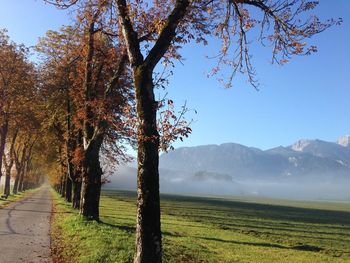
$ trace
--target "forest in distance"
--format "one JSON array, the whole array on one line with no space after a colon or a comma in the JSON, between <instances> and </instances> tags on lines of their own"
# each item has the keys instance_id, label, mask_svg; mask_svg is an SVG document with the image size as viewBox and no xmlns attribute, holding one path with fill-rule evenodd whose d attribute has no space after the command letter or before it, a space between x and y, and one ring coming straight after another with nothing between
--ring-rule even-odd
<instances>
[{"instance_id":1,"label":"forest in distance","mask_svg":"<svg viewBox=\"0 0 350 263\"><path fill-rule=\"evenodd\" d=\"M23 219L23 226L32 225L33 212L38 213L38 220L45 226L40 233L46 240L42 250L50 262L123 262L146 263L175 262L281 262L285 259L297 262L350 262L350 252L347 245L350 240L350 213L348 192L350 165L350 136L344 135L337 143L318 140L301 140L290 146L263 150L232 143L174 149L174 145L192 135L193 121L187 116L195 111L185 103L177 105L167 90L172 79L176 79L176 65L185 61L182 51L187 44L216 48L215 63L209 70L208 77L216 78L218 86L230 89L241 74L250 88L259 92L260 86L252 57L255 45L270 48L272 64L285 65L295 57L317 55L317 44L310 38L325 34L334 27L342 27L343 19L338 17L325 19L317 17L318 1L290 0L42 0L48 7L70 12L70 23L56 30L50 29L31 47L13 41L10 32L0 24L0 175L2 195L0 202L0 231L15 236L23 230L14 230L11 220L17 220L13 212L29 212ZM271 188L256 188L246 183L257 178L276 183L281 195L273 194ZM162 194L165 192L232 195L226 198ZM314 183L316 173L323 185L314 192L305 186L308 179ZM295 201L269 198L290 198L296 195L301 199L341 200L343 202ZM39 253L36 259L15 259L5 258L6 262L46 262ZM291 191L292 185L298 179L309 195ZM232 197L239 193L249 198ZM206 187L215 191L200 191ZM120 191L128 187L134 191ZM131 148L137 157L130 155Z\"/></svg>"}]
</instances>

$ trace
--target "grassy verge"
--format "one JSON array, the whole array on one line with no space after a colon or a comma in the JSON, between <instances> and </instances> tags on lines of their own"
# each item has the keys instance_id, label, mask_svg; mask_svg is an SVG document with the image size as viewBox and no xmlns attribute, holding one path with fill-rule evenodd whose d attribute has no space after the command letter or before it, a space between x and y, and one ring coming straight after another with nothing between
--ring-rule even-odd
<instances>
[{"instance_id":1,"label":"grassy verge","mask_svg":"<svg viewBox=\"0 0 350 263\"><path fill-rule=\"evenodd\" d=\"M91 222L83 220L77 213L77 211L72 209L68 204L54 192L54 205L53 214L51 222L51 249L54 262L76 263L81 262L132 262L133 254L133 234L127 229L121 229L102 223Z\"/></svg>"},{"instance_id":2,"label":"grassy verge","mask_svg":"<svg viewBox=\"0 0 350 263\"><path fill-rule=\"evenodd\" d=\"M18 201L24 198L30 194L38 190L39 189L31 189L23 192L20 192L14 195L12 194L7 197L9 198L0 198L0 209L5 207L9 205L9 204L13 202Z\"/></svg>"},{"instance_id":3,"label":"grassy verge","mask_svg":"<svg viewBox=\"0 0 350 263\"><path fill-rule=\"evenodd\" d=\"M321 204L317 210L317 203L303 203L301 208L294 203L289 207L287 201L271 204L264 204L239 200L163 195L161 204L162 208L162 223L164 254L163 261L172 263L191 262L231 262L299 262L303 263L326 262L350 262L350 205L331 203L329 209L325 209L326 204ZM132 262L134 250L134 233L136 208L135 203L135 195L129 192L113 191L104 191L101 200L101 217L102 223L88 222L83 220L61 199L55 193L55 211L52 221L51 233L52 237L52 249L56 262L81 262L85 263L106 262Z\"/></svg>"}]
</instances>

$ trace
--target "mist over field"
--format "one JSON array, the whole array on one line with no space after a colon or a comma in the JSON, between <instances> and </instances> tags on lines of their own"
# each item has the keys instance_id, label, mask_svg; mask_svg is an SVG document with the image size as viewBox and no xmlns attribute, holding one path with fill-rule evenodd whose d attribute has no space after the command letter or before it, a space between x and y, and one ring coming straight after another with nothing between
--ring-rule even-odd
<instances>
[{"instance_id":1,"label":"mist over field","mask_svg":"<svg viewBox=\"0 0 350 263\"><path fill-rule=\"evenodd\" d=\"M228 143L220 145L210 145L180 148L160 156L160 190L164 193L176 193L206 195L234 195L297 199L328 200L350 200L350 192L347 188L350 184L350 157L349 136L343 136L336 142L327 142L319 140L301 140L288 147L277 147L266 151L233 143ZM107 188L128 189L136 189L136 165L131 163L120 167L117 172L109 178L110 182L103 187Z\"/></svg>"}]
</instances>

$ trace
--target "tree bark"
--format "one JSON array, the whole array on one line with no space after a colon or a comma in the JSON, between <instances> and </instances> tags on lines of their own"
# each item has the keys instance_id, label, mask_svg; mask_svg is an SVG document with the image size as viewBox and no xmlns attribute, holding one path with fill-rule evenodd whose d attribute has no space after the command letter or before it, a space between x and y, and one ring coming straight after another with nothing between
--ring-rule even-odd
<instances>
[{"instance_id":1,"label":"tree bark","mask_svg":"<svg viewBox=\"0 0 350 263\"><path fill-rule=\"evenodd\" d=\"M81 193L80 214L86 218L86 219L99 221L99 204L101 188L101 183L102 171L99 160L99 153L103 140L103 136L98 136L97 138L90 141L89 146L85 150L83 159L82 164L82 186Z\"/></svg>"},{"instance_id":2,"label":"tree bark","mask_svg":"<svg viewBox=\"0 0 350 263\"><path fill-rule=\"evenodd\" d=\"M72 202L72 190L74 178L74 166L72 162L72 160L73 156L72 156L75 149L75 142L73 138L73 133L71 119L71 104L69 90L70 86L68 81L69 77L69 73L67 70L66 82L67 80L66 87L66 104L67 118L66 116L67 122L67 127L66 125L67 130L66 151L67 172L68 172L67 176L66 185L66 201L68 202Z\"/></svg>"},{"instance_id":3,"label":"tree bark","mask_svg":"<svg viewBox=\"0 0 350 263\"><path fill-rule=\"evenodd\" d=\"M6 140L8 131L8 120L6 119L0 129L0 136L1 134L0 143L0 179L1 181L2 173L2 167L3 157L5 149Z\"/></svg>"},{"instance_id":4,"label":"tree bark","mask_svg":"<svg viewBox=\"0 0 350 263\"><path fill-rule=\"evenodd\" d=\"M65 200L68 202L72 202L72 181L71 179L67 174L66 179L65 194Z\"/></svg>"},{"instance_id":5,"label":"tree bark","mask_svg":"<svg viewBox=\"0 0 350 263\"><path fill-rule=\"evenodd\" d=\"M6 197L10 195L10 188L11 172L14 162L14 150L15 144L17 137L18 134L18 130L16 130L13 135L11 142L10 148L7 158L5 154L3 156L6 172L4 194Z\"/></svg>"},{"instance_id":6,"label":"tree bark","mask_svg":"<svg viewBox=\"0 0 350 263\"><path fill-rule=\"evenodd\" d=\"M81 196L82 180L82 169L81 164L82 163L73 165L72 174L72 178L73 188L72 207L75 209L80 209ZM83 148L83 137L82 132L83 131L79 130L76 136L74 144L74 150L79 147L79 148Z\"/></svg>"},{"instance_id":7,"label":"tree bark","mask_svg":"<svg viewBox=\"0 0 350 263\"><path fill-rule=\"evenodd\" d=\"M13 193L14 195L17 194L18 190L19 180L20 174L18 174L18 170L17 169L17 173L16 175L13 189Z\"/></svg>"},{"instance_id":8,"label":"tree bark","mask_svg":"<svg viewBox=\"0 0 350 263\"><path fill-rule=\"evenodd\" d=\"M18 191L21 192L24 190L24 186L23 188L24 183L24 179L25 173L27 169L27 163L25 163L25 166L24 166L20 176L18 187Z\"/></svg>"},{"instance_id":9,"label":"tree bark","mask_svg":"<svg viewBox=\"0 0 350 263\"><path fill-rule=\"evenodd\" d=\"M25 191L29 189L29 183L26 178L24 178L23 185L23 191Z\"/></svg>"},{"instance_id":10,"label":"tree bark","mask_svg":"<svg viewBox=\"0 0 350 263\"><path fill-rule=\"evenodd\" d=\"M72 207L75 209L79 209L80 207L81 193L81 189L82 183L79 177L79 180L74 181L73 184L73 190Z\"/></svg>"},{"instance_id":11,"label":"tree bark","mask_svg":"<svg viewBox=\"0 0 350 263\"><path fill-rule=\"evenodd\" d=\"M4 194L7 198L10 194L10 187L11 171L12 165L8 166L10 167L6 167L5 178Z\"/></svg>"},{"instance_id":12,"label":"tree bark","mask_svg":"<svg viewBox=\"0 0 350 263\"><path fill-rule=\"evenodd\" d=\"M156 119L157 103L154 98L152 74L152 70L141 66L135 69L134 74L134 81L136 90L137 106L137 113L140 124L138 130L138 165L137 188L138 195L137 198L137 214L136 237L136 252L134 262L140 263L151 262L162 262L162 247L161 236L160 213L159 180L158 164L159 160L158 150L159 146L159 136L156 124Z\"/></svg>"},{"instance_id":13,"label":"tree bark","mask_svg":"<svg viewBox=\"0 0 350 263\"><path fill-rule=\"evenodd\" d=\"M65 198L66 194L66 186L67 174L64 174L62 177L62 183L61 188L62 186L61 191L61 197L64 198Z\"/></svg>"}]
</instances>

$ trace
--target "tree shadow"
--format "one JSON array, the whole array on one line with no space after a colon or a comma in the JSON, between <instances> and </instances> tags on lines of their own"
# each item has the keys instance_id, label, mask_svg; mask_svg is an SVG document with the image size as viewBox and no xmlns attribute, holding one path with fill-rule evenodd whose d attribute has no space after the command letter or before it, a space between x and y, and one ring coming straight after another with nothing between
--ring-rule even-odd
<instances>
[{"instance_id":1,"label":"tree shadow","mask_svg":"<svg viewBox=\"0 0 350 263\"><path fill-rule=\"evenodd\" d=\"M288 246L284 245L270 243L264 242L247 242L241 241L227 240L216 238L202 237L198 237L198 238L212 241L228 243L242 245L254 246L261 247L265 247L283 249L289 249L302 251L317 252L323 251L325 249L320 247L312 245L304 244L292 246Z\"/></svg>"},{"instance_id":2,"label":"tree shadow","mask_svg":"<svg viewBox=\"0 0 350 263\"><path fill-rule=\"evenodd\" d=\"M128 232L134 232L136 231L136 227L134 227L123 225L113 224L106 222L100 220L99 223L99 224L104 225L109 227L114 228Z\"/></svg>"},{"instance_id":3,"label":"tree shadow","mask_svg":"<svg viewBox=\"0 0 350 263\"><path fill-rule=\"evenodd\" d=\"M51 214L51 211L42 211L30 209L12 209L4 208L1 210L6 210L12 212L31 212L38 213Z\"/></svg>"},{"instance_id":4,"label":"tree shadow","mask_svg":"<svg viewBox=\"0 0 350 263\"><path fill-rule=\"evenodd\" d=\"M266 247L284 249L290 249L290 247L282 245L270 243L264 242L248 242L242 241L226 240L217 238L205 237L196 237L196 238L212 241L227 243L242 245L245 245L262 247Z\"/></svg>"},{"instance_id":5,"label":"tree shadow","mask_svg":"<svg viewBox=\"0 0 350 263\"><path fill-rule=\"evenodd\" d=\"M291 249L298 250L306 251L317 252L324 250L325 249L316 246L304 244L302 245L300 245L292 246Z\"/></svg>"},{"instance_id":6,"label":"tree shadow","mask_svg":"<svg viewBox=\"0 0 350 263\"><path fill-rule=\"evenodd\" d=\"M325 249L320 247L312 245L304 244L292 246L288 246L284 245L270 243L264 242L248 242L242 241L228 240L217 238L212 237L194 236L194 238L199 239L217 242L228 243L232 244L243 245L261 247L275 248L282 249L289 249L302 251L317 252L323 251ZM174 233L165 231L161 233L166 236L179 237L183 237L185 236L178 233Z\"/></svg>"},{"instance_id":7,"label":"tree shadow","mask_svg":"<svg viewBox=\"0 0 350 263\"><path fill-rule=\"evenodd\" d=\"M206 210L207 214L214 214L216 211L228 213L233 213L235 216L240 215L244 217L257 217L269 220L288 220L301 223L319 223L333 225L341 224L346 227L350 227L350 211L344 211L330 210L311 208L307 208L274 204L266 204L223 199L217 198L182 196L163 194L161 196L163 202L181 202L181 204L175 208L187 210L190 215L197 214ZM173 210L174 210L174 206L172 206Z\"/></svg>"},{"instance_id":8,"label":"tree shadow","mask_svg":"<svg viewBox=\"0 0 350 263\"><path fill-rule=\"evenodd\" d=\"M76 212L70 211L51 211L52 214L73 214Z\"/></svg>"}]
</instances>

